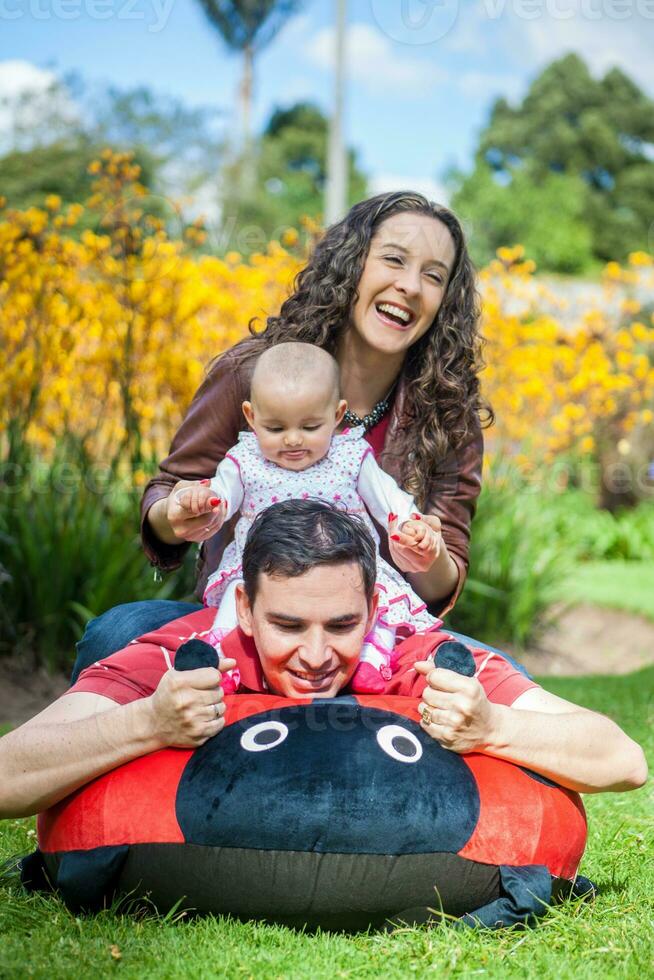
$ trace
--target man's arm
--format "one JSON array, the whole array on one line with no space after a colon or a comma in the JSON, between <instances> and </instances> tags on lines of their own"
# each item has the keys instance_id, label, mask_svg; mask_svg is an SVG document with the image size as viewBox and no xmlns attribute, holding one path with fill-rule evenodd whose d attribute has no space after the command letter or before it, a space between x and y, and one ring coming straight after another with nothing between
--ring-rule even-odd
<instances>
[{"instance_id":1,"label":"man's arm","mask_svg":"<svg viewBox=\"0 0 654 980\"><path fill-rule=\"evenodd\" d=\"M626 791L638 788L646 782L648 773L647 762L642 748L608 717L578 706L537 687L523 693L511 706L491 705L495 720L490 741L485 751L489 754L521 764L578 792Z\"/></svg>"},{"instance_id":2,"label":"man's arm","mask_svg":"<svg viewBox=\"0 0 654 980\"><path fill-rule=\"evenodd\" d=\"M104 696L80 692L64 695L34 718L0 739L0 818L27 816L51 806L85 783L102 774L135 758L168 746L197 747L221 730L225 722L220 672L213 667L188 671L169 670L163 676L154 694L120 706ZM235 665L235 661L220 661L223 671Z\"/></svg>"},{"instance_id":3,"label":"man's arm","mask_svg":"<svg viewBox=\"0 0 654 980\"><path fill-rule=\"evenodd\" d=\"M434 667L431 660L414 665L427 681L419 708L420 713L431 712L432 721L421 719L424 729L445 747L458 753L478 751L525 766L577 792L588 793L631 790L642 786L647 778L647 764L642 748L608 718L560 698L540 688L533 688L520 695L510 707L490 702L478 680Z\"/></svg>"}]
</instances>

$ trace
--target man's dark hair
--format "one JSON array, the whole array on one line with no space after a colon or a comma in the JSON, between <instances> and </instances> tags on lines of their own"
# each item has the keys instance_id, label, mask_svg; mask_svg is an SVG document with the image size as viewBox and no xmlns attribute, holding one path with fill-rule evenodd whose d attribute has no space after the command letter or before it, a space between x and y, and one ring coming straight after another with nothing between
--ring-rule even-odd
<instances>
[{"instance_id":1,"label":"man's dark hair","mask_svg":"<svg viewBox=\"0 0 654 980\"><path fill-rule=\"evenodd\" d=\"M259 574L277 575L291 578L299 576L316 566L325 564L356 563L360 566L367 603L371 603L376 579L376 550L371 534L363 522L330 504L318 499L294 499L273 504L258 515L248 533L243 555L242 569L244 585L250 604L254 603L257 592Z\"/></svg>"}]
</instances>

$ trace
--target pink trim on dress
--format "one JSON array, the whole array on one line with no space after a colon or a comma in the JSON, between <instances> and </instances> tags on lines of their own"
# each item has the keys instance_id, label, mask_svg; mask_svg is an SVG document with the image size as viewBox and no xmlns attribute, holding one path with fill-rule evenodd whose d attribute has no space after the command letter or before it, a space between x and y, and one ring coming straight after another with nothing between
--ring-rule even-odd
<instances>
[{"instance_id":1,"label":"pink trim on dress","mask_svg":"<svg viewBox=\"0 0 654 980\"><path fill-rule=\"evenodd\" d=\"M394 648L388 648L384 647L374 639L373 639L371 634L367 634L364 638L364 643L373 646L385 657L389 657L393 652Z\"/></svg>"},{"instance_id":2,"label":"pink trim on dress","mask_svg":"<svg viewBox=\"0 0 654 980\"><path fill-rule=\"evenodd\" d=\"M237 566L229 569L221 570L216 580L205 588L203 595L203 602L205 602L206 598L210 595L227 579L242 572L242 563Z\"/></svg>"},{"instance_id":3,"label":"pink trim on dress","mask_svg":"<svg viewBox=\"0 0 654 980\"><path fill-rule=\"evenodd\" d=\"M406 600L408 605L410 614L415 615L425 610L427 607L426 603L423 603L415 608L411 608L410 601L410 596L406 593L399 596L394 597L389 600L389 605L393 604L397 602Z\"/></svg>"}]
</instances>

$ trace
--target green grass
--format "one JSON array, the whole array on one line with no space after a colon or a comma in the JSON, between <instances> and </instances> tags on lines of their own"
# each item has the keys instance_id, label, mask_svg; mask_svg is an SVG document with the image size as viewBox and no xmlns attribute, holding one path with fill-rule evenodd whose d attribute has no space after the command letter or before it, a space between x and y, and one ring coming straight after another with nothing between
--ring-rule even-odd
<instances>
[{"instance_id":1,"label":"green grass","mask_svg":"<svg viewBox=\"0 0 654 980\"><path fill-rule=\"evenodd\" d=\"M639 614L654 621L654 562L612 561L597 561L577 564L574 572L565 582L562 594L566 601L585 602Z\"/></svg>"},{"instance_id":2,"label":"green grass","mask_svg":"<svg viewBox=\"0 0 654 980\"><path fill-rule=\"evenodd\" d=\"M585 797L589 821L589 843L581 871L600 885L600 895L593 904L566 904L549 912L538 929L481 934L440 927L407 929L390 934L302 934L280 927L213 918L173 921L152 916L138 920L108 911L94 917L73 917L57 898L24 894L15 881L0 885L0 977L73 978L116 974L126 978L284 978L440 977L504 977L645 978L651 976L654 953L654 797L651 784L631 794L608 794ZM546 686L561 696L608 714L645 746L651 766L654 761L654 667L627 676L549 679ZM33 820L12 820L0 825L0 861L33 848L35 836Z\"/></svg>"}]
</instances>

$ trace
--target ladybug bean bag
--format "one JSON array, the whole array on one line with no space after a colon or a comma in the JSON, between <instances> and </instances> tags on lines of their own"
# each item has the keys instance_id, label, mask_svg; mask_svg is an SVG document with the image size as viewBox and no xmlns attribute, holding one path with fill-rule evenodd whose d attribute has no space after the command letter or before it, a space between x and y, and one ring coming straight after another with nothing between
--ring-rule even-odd
<instances>
[{"instance_id":1,"label":"ladybug bean bag","mask_svg":"<svg viewBox=\"0 0 654 980\"><path fill-rule=\"evenodd\" d=\"M38 817L39 851L24 862L23 881L38 885L37 862L72 910L100 908L115 895L148 896L161 912L177 905L202 912L276 921L290 925L354 930L396 922L428 922L448 914L468 924L505 925L542 914L564 881L570 891L586 842L586 820L580 796L524 768L476 752L461 756L443 748L419 726L415 697L352 696L296 701L271 695L228 695L225 729L197 750L166 749L135 760L99 777ZM207 646L196 639L178 649L176 668L204 666ZM468 665L450 657L447 666L468 673Z\"/></svg>"}]
</instances>

